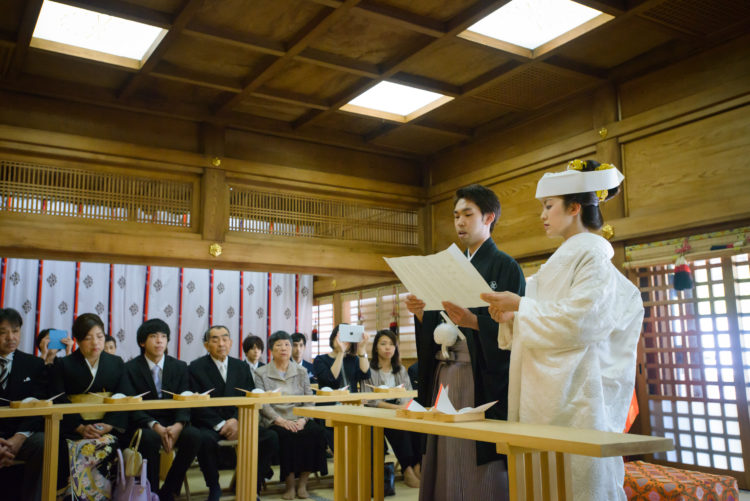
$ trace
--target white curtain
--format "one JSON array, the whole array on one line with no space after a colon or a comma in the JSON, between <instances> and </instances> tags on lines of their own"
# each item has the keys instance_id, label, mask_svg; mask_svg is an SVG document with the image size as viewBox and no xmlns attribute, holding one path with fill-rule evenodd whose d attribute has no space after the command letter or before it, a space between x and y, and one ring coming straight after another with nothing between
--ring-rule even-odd
<instances>
[{"instance_id":1,"label":"white curtain","mask_svg":"<svg viewBox=\"0 0 750 501\"><path fill-rule=\"evenodd\" d=\"M299 286L297 294L297 306L298 317L297 321L298 331L304 334L307 339L306 348L304 358L311 362L312 346L311 342L312 322L313 290L313 275L299 275Z\"/></svg>"},{"instance_id":2,"label":"white curtain","mask_svg":"<svg viewBox=\"0 0 750 501\"><path fill-rule=\"evenodd\" d=\"M105 326L105 332L107 333L108 326L110 273L110 265L105 263L89 263L81 262L80 267L78 283L78 298L77 311L78 315L85 313L95 313L100 317Z\"/></svg>"},{"instance_id":3,"label":"white curtain","mask_svg":"<svg viewBox=\"0 0 750 501\"><path fill-rule=\"evenodd\" d=\"M150 280L148 292L148 319L158 318L166 322L170 329L170 337L168 345L168 351L170 355L177 357L178 333L179 301L180 297L179 280L180 268L172 267L150 266Z\"/></svg>"},{"instance_id":4,"label":"white curtain","mask_svg":"<svg viewBox=\"0 0 750 501\"><path fill-rule=\"evenodd\" d=\"M214 270L213 284L212 309L212 323L215 325L223 325L228 328L233 345L230 355L235 357L237 353L236 347L241 344L241 334L239 331L239 296L240 272L236 271L218 270Z\"/></svg>"},{"instance_id":5,"label":"white curtain","mask_svg":"<svg viewBox=\"0 0 750 501\"><path fill-rule=\"evenodd\" d=\"M209 270L184 268L183 273L182 298L182 313L180 330L181 334L179 342L179 359L189 362L206 354L202 339L204 333L209 325Z\"/></svg>"},{"instance_id":6,"label":"white curtain","mask_svg":"<svg viewBox=\"0 0 750 501\"><path fill-rule=\"evenodd\" d=\"M33 354L36 331L37 292L39 267L39 260L19 259L9 258L6 262L3 308L13 308L19 312L23 320L20 349L27 353ZM65 329L69 330L70 326Z\"/></svg>"},{"instance_id":7,"label":"white curtain","mask_svg":"<svg viewBox=\"0 0 750 501\"><path fill-rule=\"evenodd\" d=\"M70 333L75 313L96 313L102 320L108 333L118 341L117 354L127 361L140 354L136 336L138 327L148 318L160 318L170 326L169 353L188 363L205 354L202 338L212 316L213 323L228 326L234 344L231 355L244 359L241 346L243 339L249 335L258 335L267 344L268 335L277 330L302 332L309 338L306 357L310 358L312 321L312 275L271 274L271 321L269 327L269 273L214 270L213 290L210 281L210 270L168 267L93 263L79 262L78 280L76 285L76 263L8 258L5 262L5 279L1 306L17 309L23 318L21 350L32 354L36 334L40 329L57 328ZM37 305L39 274L41 273L41 301Z\"/></svg>"},{"instance_id":8,"label":"white curtain","mask_svg":"<svg viewBox=\"0 0 750 501\"><path fill-rule=\"evenodd\" d=\"M295 275L287 274L272 274L271 287L271 309L270 313L271 317L270 333L280 330L286 331L291 334L295 331L295 310L296 306L295 301Z\"/></svg>"},{"instance_id":9,"label":"white curtain","mask_svg":"<svg viewBox=\"0 0 750 501\"><path fill-rule=\"evenodd\" d=\"M268 274L261 272L243 272L242 309L242 337L243 341L248 335L254 335L259 337L264 340L265 346L267 337L267 308ZM241 348L238 348L237 353L241 353ZM240 356L244 360L244 352Z\"/></svg>"},{"instance_id":10,"label":"white curtain","mask_svg":"<svg viewBox=\"0 0 750 501\"><path fill-rule=\"evenodd\" d=\"M122 357L125 362L140 355L140 348L137 342L136 333L139 326L144 322L144 305L146 274L146 266L126 265L115 264L112 287L112 296L111 335L117 339L117 355Z\"/></svg>"},{"instance_id":11,"label":"white curtain","mask_svg":"<svg viewBox=\"0 0 750 501\"><path fill-rule=\"evenodd\" d=\"M74 317L75 280L76 268L76 262L53 261L43 260L42 265L41 300L39 307L39 330L50 328L60 329L70 333Z\"/></svg>"}]
</instances>

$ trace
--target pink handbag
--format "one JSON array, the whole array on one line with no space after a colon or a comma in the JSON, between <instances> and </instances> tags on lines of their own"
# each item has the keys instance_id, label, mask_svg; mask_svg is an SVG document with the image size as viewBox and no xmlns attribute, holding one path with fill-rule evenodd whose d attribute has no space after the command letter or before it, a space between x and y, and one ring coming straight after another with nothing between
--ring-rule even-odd
<instances>
[{"instance_id":1,"label":"pink handbag","mask_svg":"<svg viewBox=\"0 0 750 501\"><path fill-rule=\"evenodd\" d=\"M118 470L117 481L113 492L112 501L159 501L158 495L151 492L151 488L147 476L147 460L144 459L141 466L140 478L133 476L126 476L122 452L119 448L117 451L118 457Z\"/></svg>"}]
</instances>

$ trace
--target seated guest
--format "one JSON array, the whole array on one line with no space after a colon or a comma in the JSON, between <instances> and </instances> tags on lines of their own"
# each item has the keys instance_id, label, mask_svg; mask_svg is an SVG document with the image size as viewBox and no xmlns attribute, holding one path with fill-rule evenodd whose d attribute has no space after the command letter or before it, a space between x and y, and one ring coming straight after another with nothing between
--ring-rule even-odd
<instances>
[{"instance_id":1,"label":"seated guest","mask_svg":"<svg viewBox=\"0 0 750 501\"><path fill-rule=\"evenodd\" d=\"M313 364L303 358L306 346L306 336L300 332L296 332L291 335L292 345L292 360L306 369L311 383L312 384L318 383L313 373Z\"/></svg>"},{"instance_id":2,"label":"seated guest","mask_svg":"<svg viewBox=\"0 0 750 501\"><path fill-rule=\"evenodd\" d=\"M289 403L285 404L265 404L260 411L262 425L269 426L278 434L279 444L280 478L286 481L286 490L282 499L305 498L310 498L307 489L307 480L312 471L326 471L325 442L324 428L313 420L293 415L293 408L302 405L312 407L312 403ZM312 395L307 370L290 360L292 349L290 335L283 331L276 331L269 339L269 348L273 356L272 360L269 364L258 369L254 375L256 386L267 391L279 389L283 395ZM300 479L295 492L295 475Z\"/></svg>"},{"instance_id":3,"label":"seated guest","mask_svg":"<svg viewBox=\"0 0 750 501\"><path fill-rule=\"evenodd\" d=\"M63 484L69 473L74 499L108 499L112 480L115 476L114 463L118 441L127 428L129 414L125 412L67 414L63 416L60 429L59 481ZM120 357L111 355L103 351L105 338L103 322L95 313L84 313L76 318L72 327L72 334L79 348L67 357L55 359L50 376L50 395L64 394L56 402L64 403L89 401L103 395L118 393L133 395L128 382L123 361Z\"/></svg>"},{"instance_id":4,"label":"seated guest","mask_svg":"<svg viewBox=\"0 0 750 501\"><path fill-rule=\"evenodd\" d=\"M131 422L134 427L143 429L139 450L144 459L148 460L148 478L152 491L157 492L161 501L172 501L179 490L186 473L196 456L200 446L201 435L198 429L190 426L190 408L136 411L131 414ZM169 392L178 394L189 389L188 364L165 354L170 335L170 328L162 319L150 319L143 323L137 331L137 341L141 349L141 355L129 361L125 365L130 384L136 394L147 392L143 400L171 399ZM175 458L160 490L159 491L160 447L169 453L176 449Z\"/></svg>"},{"instance_id":5,"label":"seated guest","mask_svg":"<svg viewBox=\"0 0 750 501\"><path fill-rule=\"evenodd\" d=\"M403 384L406 390L412 390L410 379L405 368L400 362L397 336L391 331L387 329L377 332L373 344L371 368L371 377L367 383L373 386L382 386L395 387ZM413 432L385 428L384 433L392 447L402 469L405 483L410 487L419 487L419 482L421 447L418 434ZM406 397L399 399L385 401L381 400L364 402L367 405L395 409L404 408L410 399Z\"/></svg>"},{"instance_id":6,"label":"seated guest","mask_svg":"<svg viewBox=\"0 0 750 501\"><path fill-rule=\"evenodd\" d=\"M116 355L116 351L117 345L116 341L114 337L110 335L106 335L105 338L105 344L104 351L112 355Z\"/></svg>"},{"instance_id":7,"label":"seated guest","mask_svg":"<svg viewBox=\"0 0 750 501\"><path fill-rule=\"evenodd\" d=\"M314 359L313 372L321 388L328 387L336 389L348 386L351 392L358 392L360 382L370 378L370 366L367 357L366 348L368 337L367 333L364 333L362 341L358 343L341 342L338 338L339 325L332 330L330 341L330 345L333 350L332 353L319 355Z\"/></svg>"},{"instance_id":8,"label":"seated guest","mask_svg":"<svg viewBox=\"0 0 750 501\"><path fill-rule=\"evenodd\" d=\"M252 375L258 367L265 365L261 360L264 349L264 345L263 341L259 336L250 335L243 340L243 351L246 356L248 364L251 370Z\"/></svg>"},{"instance_id":9,"label":"seated guest","mask_svg":"<svg viewBox=\"0 0 750 501\"><path fill-rule=\"evenodd\" d=\"M409 376L413 390L418 390L418 378L419 362L417 361L412 364L408 369L407 372Z\"/></svg>"},{"instance_id":10,"label":"seated guest","mask_svg":"<svg viewBox=\"0 0 750 501\"><path fill-rule=\"evenodd\" d=\"M61 352L59 349L47 349L50 342L50 338L49 336L51 329L45 329L40 331L35 341L35 345L38 351L39 357L43 359L46 365L51 365L56 357L60 354L60 356L67 356L72 352L73 346L73 340L69 337L62 338L61 341L65 346L65 350Z\"/></svg>"},{"instance_id":11,"label":"seated guest","mask_svg":"<svg viewBox=\"0 0 750 501\"><path fill-rule=\"evenodd\" d=\"M22 317L16 310L9 308L0 309L0 399L0 407L7 407L10 401L22 400L27 397L46 398L45 365L41 359L17 349L21 338ZM0 466L4 493L9 494L5 487L18 483L18 477L8 479L6 467L10 466L15 459L25 461L20 497L24 501L39 500L41 495L41 476L43 456L44 439L42 418L31 418L10 418L0 419Z\"/></svg>"},{"instance_id":12,"label":"seated guest","mask_svg":"<svg viewBox=\"0 0 750 501\"><path fill-rule=\"evenodd\" d=\"M223 326L211 326L204 334L204 346L209 353L193 361L189 366L189 372L191 391L202 393L211 390L211 397L244 396L244 393L236 389L253 390L255 386L248 365L238 359L229 356L232 344L228 329ZM198 427L202 435L198 458L200 467L209 490L208 501L218 501L221 496L219 481L220 448L218 444L219 440L238 440L238 407L223 406L221 407L202 407L192 409L191 420L194 426ZM270 467L270 459L278 448L278 439L275 433L262 426L258 430L259 447L258 460L259 480ZM231 456L227 458L230 462L235 461L234 449L225 448L224 452Z\"/></svg>"}]
</instances>

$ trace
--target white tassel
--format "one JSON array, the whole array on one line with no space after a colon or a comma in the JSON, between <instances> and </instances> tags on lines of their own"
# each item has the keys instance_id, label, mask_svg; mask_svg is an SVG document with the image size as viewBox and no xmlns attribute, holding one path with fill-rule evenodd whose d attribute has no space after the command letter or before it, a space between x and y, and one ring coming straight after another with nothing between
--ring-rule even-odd
<instances>
[{"instance_id":1,"label":"white tassel","mask_svg":"<svg viewBox=\"0 0 750 501\"><path fill-rule=\"evenodd\" d=\"M435 329L433 335L435 342L441 345L441 351L445 359L449 358L448 349L449 347L454 345L458 339L465 340L465 337L458 327L453 323L444 311L440 311L445 322L438 325Z\"/></svg>"}]
</instances>

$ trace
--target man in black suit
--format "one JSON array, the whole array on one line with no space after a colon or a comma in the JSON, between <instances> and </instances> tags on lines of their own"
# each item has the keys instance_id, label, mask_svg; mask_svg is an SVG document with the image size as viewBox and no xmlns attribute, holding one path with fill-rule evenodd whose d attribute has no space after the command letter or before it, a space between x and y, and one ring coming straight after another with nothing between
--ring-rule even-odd
<instances>
[{"instance_id":1,"label":"man in black suit","mask_svg":"<svg viewBox=\"0 0 750 501\"><path fill-rule=\"evenodd\" d=\"M317 380L313 373L313 364L303 358L306 347L306 336L300 332L296 332L291 335L292 343L292 357L293 361L305 368L307 371L309 380L311 384L317 384Z\"/></svg>"},{"instance_id":2,"label":"man in black suit","mask_svg":"<svg viewBox=\"0 0 750 501\"><path fill-rule=\"evenodd\" d=\"M211 326L204 334L204 345L209 354L193 361L189 367L191 390L201 393L212 390L211 397L244 396L237 388L251 390L255 388L248 365L240 360L229 356L232 344L228 329L223 326ZM238 408L226 406L222 407L202 407L192 409L192 423L199 428L202 434L201 448L198 454L199 463L209 490L209 501L218 501L221 496L218 473L220 457L218 441L223 440L236 440L238 436ZM259 449L258 465L261 478L270 467L270 459L278 449L278 438L276 433L263 427L259 427ZM234 450L230 460L235 461Z\"/></svg>"},{"instance_id":3,"label":"man in black suit","mask_svg":"<svg viewBox=\"0 0 750 501\"><path fill-rule=\"evenodd\" d=\"M0 309L0 398L0 406L8 406L7 400L22 400L27 397L46 398L45 367L43 359L21 352L17 348L20 342L22 318L16 310L10 308ZM41 474L43 459L43 448L44 442L41 418L9 418L0 420L0 470L5 478L10 471L5 469L15 460L25 461L21 500L38 500L41 496ZM4 479L3 485L10 486L16 479Z\"/></svg>"},{"instance_id":4,"label":"man in black suit","mask_svg":"<svg viewBox=\"0 0 750 501\"><path fill-rule=\"evenodd\" d=\"M197 455L200 445L201 435L197 428L190 426L190 408L138 411L131 413L131 425L134 431L140 427L142 431L140 451L144 459L148 460L148 476L152 491L157 492L161 501L172 501L180 486L190 465ZM137 341L141 349L141 355L126 363L125 367L128 378L135 394L148 393L142 397L146 400L171 399L169 392L178 394L189 389L188 367L186 363L165 354L170 335L170 328L162 319L150 319L143 323L137 331ZM160 490L159 488L159 450L161 446L166 452L176 451L174 461Z\"/></svg>"}]
</instances>

